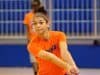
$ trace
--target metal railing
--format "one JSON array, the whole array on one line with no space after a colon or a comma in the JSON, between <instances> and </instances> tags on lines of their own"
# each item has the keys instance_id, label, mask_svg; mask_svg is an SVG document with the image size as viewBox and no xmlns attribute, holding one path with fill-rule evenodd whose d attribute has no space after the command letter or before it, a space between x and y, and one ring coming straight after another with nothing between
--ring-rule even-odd
<instances>
[{"instance_id":1,"label":"metal railing","mask_svg":"<svg viewBox=\"0 0 100 75\"><path fill-rule=\"evenodd\" d=\"M41 0L45 6L49 13L50 17L52 20L52 29L55 30L61 31L65 32L68 36L69 39L100 39L100 15L97 13L100 13L100 5L99 7L100 0ZM26 30L23 24L23 20L25 13L29 11L30 9L30 1L28 0L0 0L0 39L20 39L18 38L25 39L26 37Z\"/></svg>"},{"instance_id":2,"label":"metal railing","mask_svg":"<svg viewBox=\"0 0 100 75\"><path fill-rule=\"evenodd\" d=\"M51 0L52 2L52 13L53 17L52 15L53 22L52 20L53 25L54 26L52 26L54 30L62 31L66 33L67 34L69 39L94 39L92 40L96 39L100 39L100 20L97 19L100 19L100 18L99 14L96 13L100 13L100 6L98 6L100 2L100 0Z\"/></svg>"}]
</instances>

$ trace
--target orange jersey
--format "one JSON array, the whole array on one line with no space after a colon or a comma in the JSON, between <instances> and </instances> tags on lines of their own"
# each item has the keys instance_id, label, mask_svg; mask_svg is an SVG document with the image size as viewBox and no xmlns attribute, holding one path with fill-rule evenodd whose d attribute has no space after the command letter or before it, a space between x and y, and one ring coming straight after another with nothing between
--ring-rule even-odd
<instances>
[{"instance_id":1,"label":"orange jersey","mask_svg":"<svg viewBox=\"0 0 100 75\"><path fill-rule=\"evenodd\" d=\"M27 34L28 40L32 39L32 35L34 35L34 30L32 28L32 21L34 17L34 13L32 11L30 12L25 15L23 23L28 26L26 26L27 28Z\"/></svg>"},{"instance_id":2,"label":"orange jersey","mask_svg":"<svg viewBox=\"0 0 100 75\"><path fill-rule=\"evenodd\" d=\"M40 50L45 50L52 53L58 57L61 58L60 50L59 46L59 42L62 41L66 41L66 37L64 33L57 31L50 31L49 34L50 32L50 36L49 40L44 40L44 39L37 36L33 39L31 41L28 46L29 53L30 52L33 56L34 54L39 65L39 70L38 75L64 75L65 73L64 69L63 69L59 67L53 63L49 61L42 59L38 57L37 56Z\"/></svg>"}]
</instances>

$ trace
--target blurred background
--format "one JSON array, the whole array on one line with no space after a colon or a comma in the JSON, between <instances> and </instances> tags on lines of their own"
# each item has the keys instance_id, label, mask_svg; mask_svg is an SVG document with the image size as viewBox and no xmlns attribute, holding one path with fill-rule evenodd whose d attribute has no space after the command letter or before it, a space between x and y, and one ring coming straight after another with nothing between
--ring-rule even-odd
<instances>
[{"instance_id":1,"label":"blurred background","mask_svg":"<svg viewBox=\"0 0 100 75\"><path fill-rule=\"evenodd\" d=\"M41 0L41 1L47 10L51 19L52 19L52 27L50 27L54 30L61 31L65 32L68 38L68 46L71 53L76 63L80 69L81 70L80 75L90 75L88 74L95 75L100 75L100 32L100 0ZM23 22L24 16L25 14L30 11L31 7L31 0L0 0L0 75L28 75L32 75L32 73L31 64L29 60L29 56L27 51L26 40L26 29L24 24L23 26Z\"/></svg>"}]
</instances>

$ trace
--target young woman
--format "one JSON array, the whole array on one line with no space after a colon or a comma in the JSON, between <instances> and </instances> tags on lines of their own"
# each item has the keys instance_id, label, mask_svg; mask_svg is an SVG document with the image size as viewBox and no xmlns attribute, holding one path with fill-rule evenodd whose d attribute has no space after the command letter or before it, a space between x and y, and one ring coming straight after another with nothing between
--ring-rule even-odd
<instances>
[{"instance_id":1,"label":"young woman","mask_svg":"<svg viewBox=\"0 0 100 75\"><path fill-rule=\"evenodd\" d=\"M35 16L33 20L33 25L36 33L35 37L31 40L27 47L30 54L34 55L39 66L38 73L37 75L76 75L80 72L79 71L76 65L73 60L71 55L68 50L66 42L66 37L64 33L59 31L52 31L49 29L50 25L49 19L47 13L43 10L44 11L35 13Z\"/></svg>"}]
</instances>

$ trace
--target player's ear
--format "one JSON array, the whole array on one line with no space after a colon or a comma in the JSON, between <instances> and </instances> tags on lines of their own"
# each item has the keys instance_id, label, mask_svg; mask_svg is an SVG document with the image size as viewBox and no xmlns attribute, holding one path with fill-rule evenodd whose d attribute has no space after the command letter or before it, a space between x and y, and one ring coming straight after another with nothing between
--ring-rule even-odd
<instances>
[{"instance_id":1,"label":"player's ear","mask_svg":"<svg viewBox=\"0 0 100 75\"><path fill-rule=\"evenodd\" d=\"M52 22L50 18L48 22L49 26L51 26Z\"/></svg>"},{"instance_id":2,"label":"player's ear","mask_svg":"<svg viewBox=\"0 0 100 75\"><path fill-rule=\"evenodd\" d=\"M49 18L48 23L49 24L47 24L49 29L51 29L51 20Z\"/></svg>"}]
</instances>

